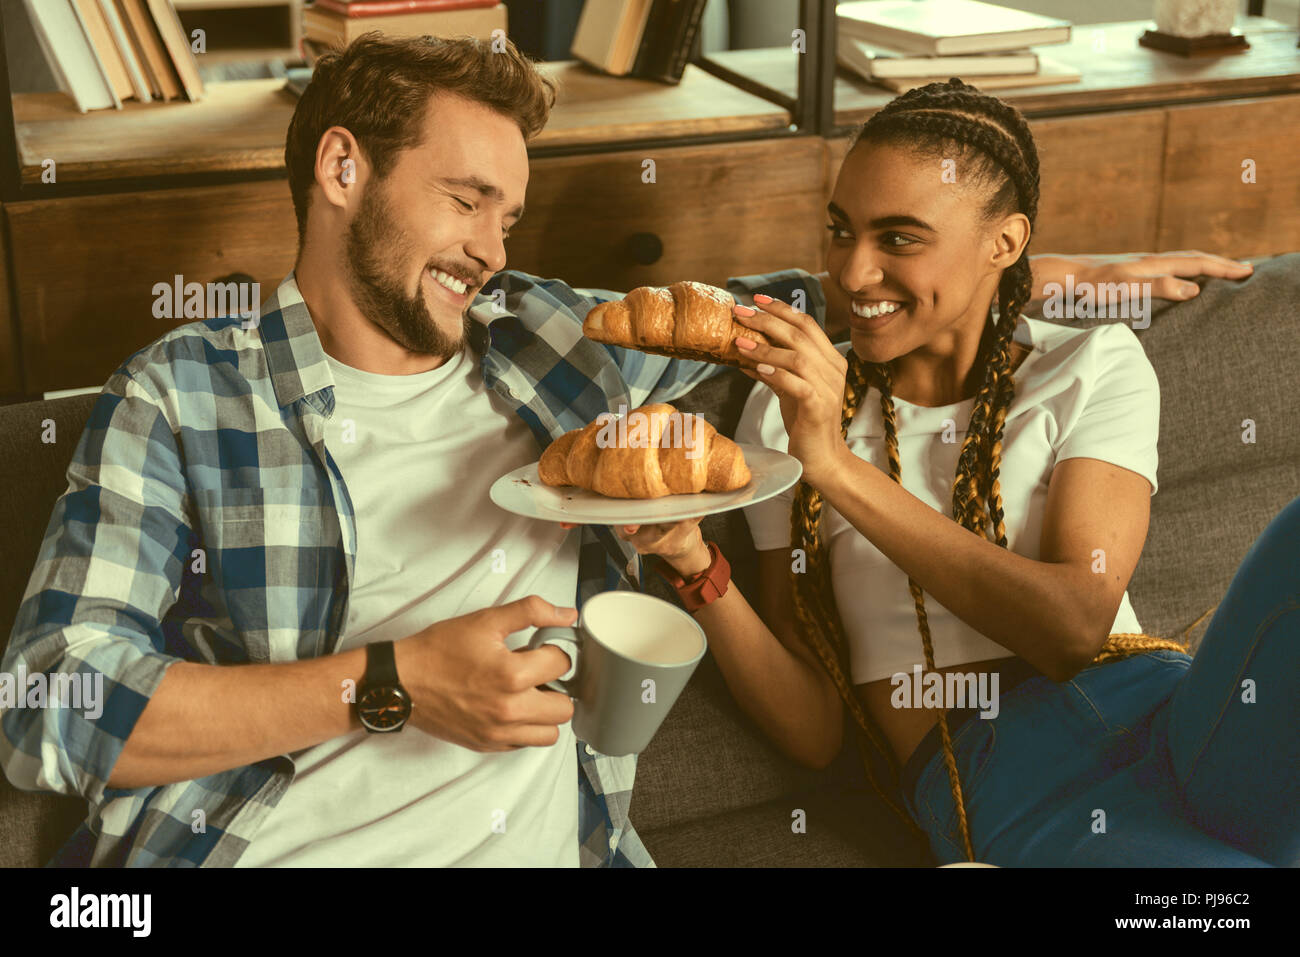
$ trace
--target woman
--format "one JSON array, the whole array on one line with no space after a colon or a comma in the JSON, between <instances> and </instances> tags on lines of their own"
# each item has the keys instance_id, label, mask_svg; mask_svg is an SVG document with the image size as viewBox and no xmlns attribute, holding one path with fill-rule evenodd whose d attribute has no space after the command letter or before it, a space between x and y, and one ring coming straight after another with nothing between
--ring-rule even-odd
<instances>
[{"instance_id":1,"label":"woman","mask_svg":"<svg viewBox=\"0 0 1300 957\"><path fill-rule=\"evenodd\" d=\"M1158 383L1134 333L1121 323L1081 331L1019 316L1031 293L1027 251L1038 202L1038 160L1030 132L1018 111L955 80L910 91L869 119L846 157L831 202L827 316L847 317L852 339L837 349L812 318L774 300L735 309L741 322L765 334L773 344L738 343L752 358L744 373L770 387L753 390L736 438L789 450L805 469L795 490L745 510L759 554L758 612L733 588L695 612L733 695L780 748L809 767L825 767L841 750L844 707L852 713L871 780L889 803L924 830L940 863L975 860L1001 865L1294 865L1300 857L1296 680L1300 499L1283 510L1248 554L1193 660L1177 642L1142 635L1125 590L1142 550L1155 483ZM621 535L686 580L719 565L695 522L623 527ZM1242 689L1250 677L1286 684L1255 700ZM953 696L959 690L994 692L976 704Z\"/></svg>"}]
</instances>

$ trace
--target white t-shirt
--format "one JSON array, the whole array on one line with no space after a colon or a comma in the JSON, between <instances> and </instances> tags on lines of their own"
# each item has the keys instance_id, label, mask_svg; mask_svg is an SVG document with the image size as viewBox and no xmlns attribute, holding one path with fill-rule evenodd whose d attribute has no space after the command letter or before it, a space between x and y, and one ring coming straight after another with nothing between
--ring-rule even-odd
<instances>
[{"instance_id":1,"label":"white t-shirt","mask_svg":"<svg viewBox=\"0 0 1300 957\"><path fill-rule=\"evenodd\" d=\"M1156 374L1131 328L1117 323L1082 330L1021 316L1014 339L1032 348L1014 374L1017 388L1005 419L999 480L1009 550L1031 559L1038 559L1049 479L1056 463L1076 456L1103 460L1145 476L1156 491L1159 390ZM850 642L852 679L856 684L887 678L925 662L907 576L827 503L823 506L822 535L829 548L834 596ZM894 398L902 487L932 508L952 517L951 489L975 399L940 407L922 407ZM937 668L1009 656L1011 652L971 628L927 593L926 606ZM737 429L736 440L787 451L788 439L775 393L761 381L752 389ZM861 403L846 437L851 452L889 474L878 390L873 386ZM757 550L790 548L790 516L795 487L780 495L744 510ZM1110 632L1141 632L1126 591ZM843 355L851 348L847 342L837 345ZM943 441L945 429L954 441Z\"/></svg>"},{"instance_id":2,"label":"white t-shirt","mask_svg":"<svg viewBox=\"0 0 1300 957\"><path fill-rule=\"evenodd\" d=\"M572 607L576 599L579 539L558 526L506 513L488 499L492 479L539 458L539 448L527 425L484 385L477 357L467 349L435 370L407 376L378 375L351 368L327 356L335 382L336 411L326 425L326 444L344 477L357 517L357 554L350 606L340 652L375 641L403 639L436 622L534 594L558 606ZM578 866L578 767L575 737L566 721L556 745L482 754L431 736L409 725L397 734L377 735L359 731L292 754L296 777L238 862L238 866ZM535 629L531 627L506 638L511 650L524 645Z\"/></svg>"}]
</instances>

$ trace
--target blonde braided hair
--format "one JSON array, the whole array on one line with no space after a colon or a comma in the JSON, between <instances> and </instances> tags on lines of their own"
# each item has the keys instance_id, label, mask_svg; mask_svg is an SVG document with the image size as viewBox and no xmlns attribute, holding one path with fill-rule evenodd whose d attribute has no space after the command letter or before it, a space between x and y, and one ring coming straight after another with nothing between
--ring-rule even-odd
<instances>
[{"instance_id":1,"label":"blonde braided hair","mask_svg":"<svg viewBox=\"0 0 1300 957\"><path fill-rule=\"evenodd\" d=\"M916 148L971 157L976 175L999 184L986 213L1020 211L1034 224L1038 197L1038 160L1032 137L1019 111L954 79L917 88L891 102L861 128L854 144L865 139L902 142ZM999 482L1003 429L1007 410L1015 394L1011 348L1018 317L1033 293L1027 246L1015 264L1005 270L999 282L996 321L986 326L975 365L985 370L959 457L952 492L953 520L973 532L1008 548ZM872 758L882 759L897 793L900 769L878 726L859 702L848 679L850 647L833 595L828 550L820 535L823 500L821 493L801 481L791 509L791 544L805 553L806 572L792 572L792 595L799 635L825 667L860 732L855 736L869 781L884 801L915 832L921 831L877 779ZM893 363L868 363L849 350L840 431L845 438L861 401L873 383L879 390L891 480L902 485L892 390ZM945 710L937 712L943 758L952 791L965 854L972 862L976 858ZM1186 644L1150 634L1110 634L1093 665L1157 649L1186 651ZM936 670L923 590L909 575L927 673Z\"/></svg>"}]
</instances>

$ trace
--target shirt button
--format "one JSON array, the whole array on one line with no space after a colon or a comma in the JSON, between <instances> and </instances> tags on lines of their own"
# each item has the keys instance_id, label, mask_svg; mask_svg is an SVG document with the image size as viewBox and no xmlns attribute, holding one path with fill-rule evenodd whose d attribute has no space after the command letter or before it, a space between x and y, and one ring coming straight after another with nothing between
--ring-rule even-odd
<instances>
[{"instance_id":1,"label":"shirt button","mask_svg":"<svg viewBox=\"0 0 1300 957\"><path fill-rule=\"evenodd\" d=\"M618 840L618 836L619 835L615 834L610 836L608 843L608 845L611 851L615 850L617 846Z\"/></svg>"},{"instance_id":2,"label":"shirt button","mask_svg":"<svg viewBox=\"0 0 1300 957\"><path fill-rule=\"evenodd\" d=\"M585 750L588 755L595 755L596 753L592 747L589 744L584 746Z\"/></svg>"},{"instance_id":3,"label":"shirt button","mask_svg":"<svg viewBox=\"0 0 1300 957\"><path fill-rule=\"evenodd\" d=\"M510 388L508 391L511 398L518 399L518 393L514 388Z\"/></svg>"}]
</instances>

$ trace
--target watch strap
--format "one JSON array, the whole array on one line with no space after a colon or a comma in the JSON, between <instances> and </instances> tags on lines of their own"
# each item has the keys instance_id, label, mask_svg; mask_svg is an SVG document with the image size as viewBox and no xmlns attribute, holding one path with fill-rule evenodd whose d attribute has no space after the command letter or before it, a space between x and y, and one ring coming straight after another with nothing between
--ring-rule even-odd
<instances>
[{"instance_id":1,"label":"watch strap","mask_svg":"<svg viewBox=\"0 0 1300 957\"><path fill-rule=\"evenodd\" d=\"M394 643L390 640L370 643L366 645L367 657L366 670L361 687L380 686L400 686L395 662Z\"/></svg>"},{"instance_id":2,"label":"watch strap","mask_svg":"<svg viewBox=\"0 0 1300 957\"><path fill-rule=\"evenodd\" d=\"M729 563L715 542L709 541L707 545L711 558L709 566L695 575L686 578L678 574L660 556L655 556L655 567L659 574L674 587L686 611L693 613L716 600L725 594L731 579Z\"/></svg>"}]
</instances>

